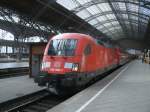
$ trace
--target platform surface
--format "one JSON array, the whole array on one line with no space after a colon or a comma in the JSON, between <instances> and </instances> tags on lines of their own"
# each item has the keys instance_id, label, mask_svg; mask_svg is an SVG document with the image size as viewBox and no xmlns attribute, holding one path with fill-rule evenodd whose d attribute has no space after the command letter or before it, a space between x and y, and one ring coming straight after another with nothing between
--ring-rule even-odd
<instances>
[{"instance_id":1,"label":"platform surface","mask_svg":"<svg viewBox=\"0 0 150 112\"><path fill-rule=\"evenodd\" d=\"M0 69L5 69L14 68L25 67L29 67L29 63L27 62L10 62L8 63L0 63Z\"/></svg>"},{"instance_id":2,"label":"platform surface","mask_svg":"<svg viewBox=\"0 0 150 112\"><path fill-rule=\"evenodd\" d=\"M37 83L36 85L31 77L30 79L29 76L17 76L19 77L14 77L2 79L0 79L0 103L13 99L17 98L18 97L26 95L40 90L45 89L38 86L37 87Z\"/></svg>"},{"instance_id":3,"label":"platform surface","mask_svg":"<svg viewBox=\"0 0 150 112\"><path fill-rule=\"evenodd\" d=\"M107 77L81 92L64 102L50 110L47 112L150 112L150 65L143 63L142 64L140 60L135 60L116 71Z\"/></svg>"},{"instance_id":4,"label":"platform surface","mask_svg":"<svg viewBox=\"0 0 150 112\"><path fill-rule=\"evenodd\" d=\"M1 58L0 56L0 63L6 63L11 62L15 62L19 61L20 60L18 60L14 58ZM30 60L27 58L22 58L20 61L22 62L28 62Z\"/></svg>"}]
</instances>

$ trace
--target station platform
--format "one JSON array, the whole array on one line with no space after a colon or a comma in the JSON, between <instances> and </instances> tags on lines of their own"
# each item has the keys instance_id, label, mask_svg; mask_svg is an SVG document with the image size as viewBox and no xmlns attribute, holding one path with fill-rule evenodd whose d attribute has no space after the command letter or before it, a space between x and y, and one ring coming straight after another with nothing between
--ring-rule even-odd
<instances>
[{"instance_id":1,"label":"station platform","mask_svg":"<svg viewBox=\"0 0 150 112\"><path fill-rule=\"evenodd\" d=\"M29 67L29 63L27 62L10 62L8 63L0 63L0 69L4 69L15 68L25 67Z\"/></svg>"},{"instance_id":2,"label":"station platform","mask_svg":"<svg viewBox=\"0 0 150 112\"><path fill-rule=\"evenodd\" d=\"M0 58L0 63L4 63L13 62L17 62L18 60L14 58ZM23 58L22 57L21 62L29 62L29 59L27 58Z\"/></svg>"},{"instance_id":3,"label":"station platform","mask_svg":"<svg viewBox=\"0 0 150 112\"><path fill-rule=\"evenodd\" d=\"M57 106L47 111L50 112L150 112L150 65L143 63L142 62L138 60L134 60L114 72L102 80L98 82L74 96Z\"/></svg>"},{"instance_id":4,"label":"station platform","mask_svg":"<svg viewBox=\"0 0 150 112\"><path fill-rule=\"evenodd\" d=\"M35 84L32 78L29 78L29 76L18 76L20 77L15 77L3 79L0 79L0 103L2 103L16 98L19 97L27 95L41 90L46 88L39 87L37 84Z\"/></svg>"}]
</instances>

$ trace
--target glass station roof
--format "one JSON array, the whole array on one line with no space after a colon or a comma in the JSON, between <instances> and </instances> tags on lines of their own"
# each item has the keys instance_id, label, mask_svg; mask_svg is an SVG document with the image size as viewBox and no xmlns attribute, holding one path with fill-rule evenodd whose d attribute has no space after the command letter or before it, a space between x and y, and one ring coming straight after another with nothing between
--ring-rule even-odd
<instances>
[{"instance_id":1,"label":"glass station roof","mask_svg":"<svg viewBox=\"0 0 150 112\"><path fill-rule=\"evenodd\" d=\"M126 38L126 37L133 38L141 38L143 37L147 27L149 21L150 13L150 0L56 0L56 2L60 4L77 15L78 16L83 19L90 24L96 28L113 39Z\"/></svg>"}]
</instances>

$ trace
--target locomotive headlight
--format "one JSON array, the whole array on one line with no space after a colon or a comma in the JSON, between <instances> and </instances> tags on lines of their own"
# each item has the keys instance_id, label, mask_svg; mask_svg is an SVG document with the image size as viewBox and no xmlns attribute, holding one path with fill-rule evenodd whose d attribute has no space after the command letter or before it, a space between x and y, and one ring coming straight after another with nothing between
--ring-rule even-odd
<instances>
[{"instance_id":1,"label":"locomotive headlight","mask_svg":"<svg viewBox=\"0 0 150 112\"><path fill-rule=\"evenodd\" d=\"M71 69L73 65L73 63L70 63L66 62L64 66L64 68L66 68Z\"/></svg>"},{"instance_id":2,"label":"locomotive headlight","mask_svg":"<svg viewBox=\"0 0 150 112\"><path fill-rule=\"evenodd\" d=\"M74 65L73 63L72 70L73 71L78 71L79 69L79 64L75 63Z\"/></svg>"},{"instance_id":3,"label":"locomotive headlight","mask_svg":"<svg viewBox=\"0 0 150 112\"><path fill-rule=\"evenodd\" d=\"M64 68L71 69L73 71L78 71L79 69L79 64L75 63L70 63L66 62L64 66Z\"/></svg>"},{"instance_id":4,"label":"locomotive headlight","mask_svg":"<svg viewBox=\"0 0 150 112\"><path fill-rule=\"evenodd\" d=\"M51 64L51 62L42 62L42 69L46 68L50 68Z\"/></svg>"}]
</instances>

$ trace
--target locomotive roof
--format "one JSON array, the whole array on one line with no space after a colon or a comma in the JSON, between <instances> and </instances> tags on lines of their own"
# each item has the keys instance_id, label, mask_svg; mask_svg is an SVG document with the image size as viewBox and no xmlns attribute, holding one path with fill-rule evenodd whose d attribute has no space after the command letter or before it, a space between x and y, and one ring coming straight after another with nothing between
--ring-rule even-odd
<instances>
[{"instance_id":1,"label":"locomotive roof","mask_svg":"<svg viewBox=\"0 0 150 112\"><path fill-rule=\"evenodd\" d=\"M118 45L114 44L114 42L108 38L103 37L99 38L92 38L92 36L84 34L78 33L63 33L58 35L57 35L52 38L53 39L71 39L69 38L76 39L86 39L96 42L96 43L104 46L110 48L116 48L117 47L118 49Z\"/></svg>"},{"instance_id":2,"label":"locomotive roof","mask_svg":"<svg viewBox=\"0 0 150 112\"><path fill-rule=\"evenodd\" d=\"M53 39L58 39L67 38L65 39L69 38L73 38L78 39L82 38L89 39L93 41L94 41L94 38L93 38L89 35L78 33L64 33L57 35L52 38Z\"/></svg>"}]
</instances>

